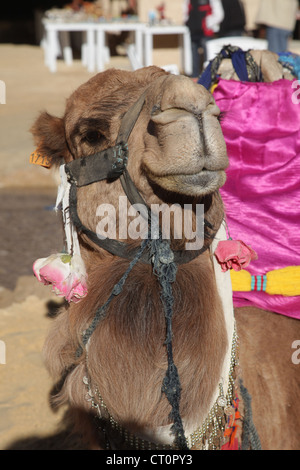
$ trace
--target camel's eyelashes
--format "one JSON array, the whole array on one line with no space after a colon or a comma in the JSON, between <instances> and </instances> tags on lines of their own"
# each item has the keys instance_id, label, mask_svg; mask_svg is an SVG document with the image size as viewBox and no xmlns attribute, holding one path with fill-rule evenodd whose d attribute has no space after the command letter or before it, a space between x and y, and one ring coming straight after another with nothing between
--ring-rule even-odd
<instances>
[{"instance_id":1,"label":"camel's eyelashes","mask_svg":"<svg viewBox=\"0 0 300 470\"><path fill-rule=\"evenodd\" d=\"M88 131L85 136L85 139L89 144L94 145L98 144L103 137L103 135L98 131L94 130L92 131Z\"/></svg>"}]
</instances>

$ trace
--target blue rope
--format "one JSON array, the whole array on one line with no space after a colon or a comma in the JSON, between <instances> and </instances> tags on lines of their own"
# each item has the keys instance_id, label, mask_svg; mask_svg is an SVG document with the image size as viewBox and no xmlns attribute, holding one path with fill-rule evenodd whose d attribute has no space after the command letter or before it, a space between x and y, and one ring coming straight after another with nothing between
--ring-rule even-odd
<instances>
[{"instance_id":1,"label":"blue rope","mask_svg":"<svg viewBox=\"0 0 300 470\"><path fill-rule=\"evenodd\" d=\"M135 257L130 263L127 269L124 274L119 281L114 287L108 299L102 306L98 308L92 321L90 325L84 332L82 336L82 342L84 346L85 346L101 320L105 317L106 311L109 305L115 296L119 295L122 291L125 282L134 266L138 262L147 246L149 244L149 240L147 237L142 243L140 248ZM82 347L80 345L76 352L76 358L80 357L83 351Z\"/></svg>"},{"instance_id":2,"label":"blue rope","mask_svg":"<svg viewBox=\"0 0 300 470\"><path fill-rule=\"evenodd\" d=\"M162 391L166 396L172 408L170 418L173 422L171 430L175 437L175 444L180 450L188 450L187 442L184 433L183 425L179 409L181 393L181 387L178 372L173 360L172 339L172 329L173 307L174 299L171 284L176 280L177 267L174 261L174 254L171 249L168 241L163 241L159 230L159 238L152 240L149 233L147 238L143 241L137 254L128 267L126 271L119 281L114 287L108 299L102 306L98 308L90 325L83 333L82 338L82 343L85 346L101 320L105 317L107 309L112 300L121 293L125 282L133 268L139 260L147 246L150 250L150 256L152 257L153 271L160 283L161 289L161 299L163 304L166 322L166 339L165 343L167 352L168 365L165 377L162 386ZM80 344L76 352L76 359L82 355L83 349Z\"/></svg>"},{"instance_id":3,"label":"blue rope","mask_svg":"<svg viewBox=\"0 0 300 470\"><path fill-rule=\"evenodd\" d=\"M245 410L245 414L243 422L243 428L242 443L241 450L262 450L261 443L255 426L253 420L252 411L252 407L251 403L252 399L247 389L243 384L242 380L240 380L240 388L241 394L244 404Z\"/></svg>"},{"instance_id":4,"label":"blue rope","mask_svg":"<svg viewBox=\"0 0 300 470\"><path fill-rule=\"evenodd\" d=\"M172 408L170 417L173 423L171 430L175 437L175 443L178 448L184 450L188 449L187 442L185 436L179 408L181 395L181 387L177 368L173 359L172 336L172 327L173 307L174 299L172 289L172 283L176 280L177 267L174 261L174 254L171 249L168 241L162 241L161 237L157 240L152 240L150 252L152 256L153 266L153 272L158 278L161 288L161 298L164 308L166 323L166 339L165 343L167 351L168 367L162 385L162 391L166 396Z\"/></svg>"}]
</instances>

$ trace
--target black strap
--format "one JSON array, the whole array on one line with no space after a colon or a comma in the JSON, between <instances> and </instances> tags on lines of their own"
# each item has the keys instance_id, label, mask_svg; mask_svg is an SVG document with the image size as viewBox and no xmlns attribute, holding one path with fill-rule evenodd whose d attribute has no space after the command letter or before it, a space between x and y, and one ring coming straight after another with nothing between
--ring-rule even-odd
<instances>
[{"instance_id":1,"label":"black strap","mask_svg":"<svg viewBox=\"0 0 300 470\"><path fill-rule=\"evenodd\" d=\"M151 211L149 207L140 194L130 176L127 170L126 168L120 178L121 183L124 191L129 201L132 205L139 204L139 205L144 207L144 209L141 214L144 218L150 222L151 218Z\"/></svg>"},{"instance_id":2,"label":"black strap","mask_svg":"<svg viewBox=\"0 0 300 470\"><path fill-rule=\"evenodd\" d=\"M75 184L71 183L70 193L69 198L69 203L70 217L75 226L79 233L83 233L85 235L93 242L100 247L104 249L113 255L117 255L123 258L127 259L131 259L135 256L137 249L131 248L127 245L117 240L112 239L108 238L102 239L98 237L96 233L86 227L81 221L78 215L77 206L77 189ZM146 262L150 262L150 260L145 260Z\"/></svg>"},{"instance_id":3,"label":"black strap","mask_svg":"<svg viewBox=\"0 0 300 470\"><path fill-rule=\"evenodd\" d=\"M127 144L120 144L89 156L80 158L72 161L65 165L65 169L68 176L69 181L75 183L77 187L81 187L103 180L117 178L121 176L126 167L128 156L128 149Z\"/></svg>"},{"instance_id":4,"label":"black strap","mask_svg":"<svg viewBox=\"0 0 300 470\"><path fill-rule=\"evenodd\" d=\"M103 239L98 237L96 233L86 227L81 221L78 215L77 206L77 189L74 183L70 187L69 206L71 219L79 233L86 235L91 241L101 248L102 248L113 255L130 260L134 259L140 247L131 247L127 244L113 239L107 238ZM204 245L200 250L188 250L174 251L174 262L179 265L187 263L191 261L207 250L209 247ZM147 264L151 264L151 255L148 250L145 250L139 260ZM213 238L215 234L210 237Z\"/></svg>"},{"instance_id":5,"label":"black strap","mask_svg":"<svg viewBox=\"0 0 300 470\"><path fill-rule=\"evenodd\" d=\"M122 119L118 135L115 146L109 148L89 156L76 159L66 164L65 168L69 181L75 183L77 187L81 187L106 179L114 179L120 177L125 170L128 159L128 149L127 142L133 128L137 120L145 101L146 91L140 97L129 109L125 114Z\"/></svg>"},{"instance_id":6,"label":"black strap","mask_svg":"<svg viewBox=\"0 0 300 470\"><path fill-rule=\"evenodd\" d=\"M140 97L129 109L125 114L122 119L117 139L115 144L119 144L122 142L127 142L129 137L136 122L143 107L146 97L147 89Z\"/></svg>"}]
</instances>

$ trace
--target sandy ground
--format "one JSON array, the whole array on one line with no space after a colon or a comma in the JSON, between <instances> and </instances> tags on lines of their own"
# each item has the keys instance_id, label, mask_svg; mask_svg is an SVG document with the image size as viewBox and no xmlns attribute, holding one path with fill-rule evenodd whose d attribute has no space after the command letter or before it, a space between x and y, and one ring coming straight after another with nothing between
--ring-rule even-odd
<instances>
[{"instance_id":1,"label":"sandy ground","mask_svg":"<svg viewBox=\"0 0 300 470\"><path fill-rule=\"evenodd\" d=\"M5 344L5 357L0 353L0 449L42 449L73 448L73 443L64 442L59 426L64 410L55 415L49 407L48 398L52 383L44 366L41 350L53 315L61 303L48 287L41 286L32 274L32 264L35 259L61 250L62 237L59 216L52 210L55 203L57 177L48 170L29 164L29 157L34 147L29 129L40 111L45 110L55 115L62 115L66 98L82 83L89 79L93 74L88 72L77 59L69 68L62 60L58 61L58 72L52 75L45 66L42 48L29 46L0 45L0 79L6 83L6 104L0 104L0 315L0 349ZM130 69L130 63L126 57L117 56L112 58L109 65L117 68Z\"/></svg>"}]
</instances>

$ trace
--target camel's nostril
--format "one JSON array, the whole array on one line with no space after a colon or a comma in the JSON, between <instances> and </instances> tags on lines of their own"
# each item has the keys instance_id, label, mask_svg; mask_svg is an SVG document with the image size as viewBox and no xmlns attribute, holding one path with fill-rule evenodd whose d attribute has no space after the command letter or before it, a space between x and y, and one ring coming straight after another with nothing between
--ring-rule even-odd
<instances>
[{"instance_id":1,"label":"camel's nostril","mask_svg":"<svg viewBox=\"0 0 300 470\"><path fill-rule=\"evenodd\" d=\"M147 129L148 134L153 136L156 137L157 137L157 131L153 121L151 119L148 124Z\"/></svg>"}]
</instances>

